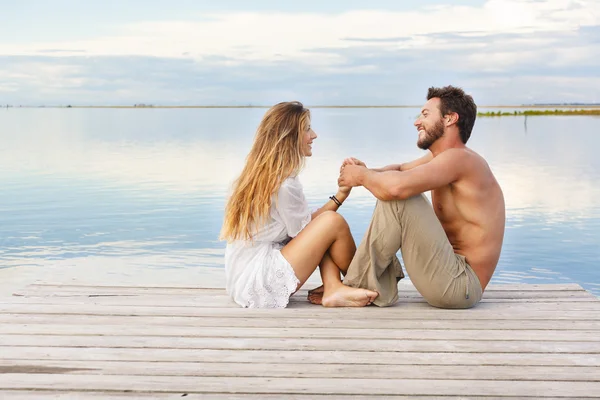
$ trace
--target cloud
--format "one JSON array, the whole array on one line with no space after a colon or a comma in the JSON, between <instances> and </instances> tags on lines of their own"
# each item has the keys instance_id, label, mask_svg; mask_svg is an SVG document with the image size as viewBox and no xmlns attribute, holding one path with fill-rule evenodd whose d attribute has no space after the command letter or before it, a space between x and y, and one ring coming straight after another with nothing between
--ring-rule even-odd
<instances>
[{"instance_id":1,"label":"cloud","mask_svg":"<svg viewBox=\"0 0 600 400\"><path fill-rule=\"evenodd\" d=\"M453 6L436 6L414 11L398 12L371 10L353 10L338 14L263 12L234 12L210 14L197 21L166 21L139 22L122 26L114 35L88 40L77 40L54 43L39 43L0 45L0 55L35 55L50 49L83 49L91 56L146 56L180 58L185 54L199 61L211 56L221 56L242 61L257 61L285 59L296 60L311 64L311 49L317 46L332 49L343 48L349 45L348 38L375 46L388 46L390 40L401 48L413 48L425 44L435 45L435 41L422 40L425 34L446 34L456 32L481 34L551 32L574 31L583 26L592 26L600 24L600 6L597 1L585 0L576 1L564 0L532 1L500 0L490 0L481 7ZM395 38L414 38L399 41ZM68 56L69 50L60 50Z\"/></svg>"},{"instance_id":2,"label":"cloud","mask_svg":"<svg viewBox=\"0 0 600 400\"><path fill-rule=\"evenodd\" d=\"M79 53L86 53L86 50L82 50L64 49L44 49L36 51L39 53L51 53L49 54L56 53L66 53L70 54Z\"/></svg>"},{"instance_id":3,"label":"cloud","mask_svg":"<svg viewBox=\"0 0 600 400\"><path fill-rule=\"evenodd\" d=\"M109 35L88 39L40 42L0 44L0 90L9 101L26 103L127 104L138 102L161 104L269 104L284 98L301 98L313 104L413 104L421 102L423 87L451 83L463 86L488 103L509 102L562 101L557 94L565 95L564 101L593 101L592 89L597 90L595 72L600 66L600 2L588 0L503 1L491 0L478 7L442 5L408 11L354 10L338 13L231 12L209 13L194 21L169 20L124 24ZM565 90L568 79L573 86L584 90Z\"/></svg>"}]
</instances>

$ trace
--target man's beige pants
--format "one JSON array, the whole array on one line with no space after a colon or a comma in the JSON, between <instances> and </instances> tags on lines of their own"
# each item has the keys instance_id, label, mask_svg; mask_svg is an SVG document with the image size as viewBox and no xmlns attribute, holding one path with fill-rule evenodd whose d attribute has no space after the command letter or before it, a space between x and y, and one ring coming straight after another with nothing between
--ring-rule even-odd
<instances>
[{"instance_id":1,"label":"man's beige pants","mask_svg":"<svg viewBox=\"0 0 600 400\"><path fill-rule=\"evenodd\" d=\"M401 251L406 270L412 283L430 305L442 308L471 308L481 300L482 289L478 278L463 256L455 253L428 199L422 194L405 200L385 201L378 201L369 227L348 269L344 282L348 286L364 288L376 291L380 294L373 304L383 307L391 305L398 300L398 281L404 277L401 264L396 254Z\"/></svg>"}]
</instances>

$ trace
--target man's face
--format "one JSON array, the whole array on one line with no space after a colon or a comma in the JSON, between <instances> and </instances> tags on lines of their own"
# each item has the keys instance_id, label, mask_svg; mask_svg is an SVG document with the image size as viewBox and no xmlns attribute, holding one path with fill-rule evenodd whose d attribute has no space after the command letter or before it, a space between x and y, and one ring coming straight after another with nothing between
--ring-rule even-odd
<instances>
[{"instance_id":1,"label":"man's face","mask_svg":"<svg viewBox=\"0 0 600 400\"><path fill-rule=\"evenodd\" d=\"M418 135L417 146L422 149L426 150L438 139L444 135L444 125L442 116L439 108L440 102L440 98L433 98L428 100L423 107L419 116L414 123L414 125L418 131Z\"/></svg>"}]
</instances>

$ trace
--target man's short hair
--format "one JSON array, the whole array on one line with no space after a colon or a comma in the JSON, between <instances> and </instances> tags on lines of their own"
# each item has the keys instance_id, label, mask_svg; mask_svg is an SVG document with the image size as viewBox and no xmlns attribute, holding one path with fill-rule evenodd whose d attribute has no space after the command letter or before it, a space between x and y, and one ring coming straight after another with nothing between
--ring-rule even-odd
<instances>
[{"instance_id":1,"label":"man's short hair","mask_svg":"<svg viewBox=\"0 0 600 400\"><path fill-rule=\"evenodd\" d=\"M477 107L472 97L466 94L462 88L451 86L447 86L440 88L430 87L427 96L427 100L434 98L440 98L441 101L439 106L442 117L455 111L459 116L457 124L462 142L466 144L471 134L475 121L477 113Z\"/></svg>"}]
</instances>

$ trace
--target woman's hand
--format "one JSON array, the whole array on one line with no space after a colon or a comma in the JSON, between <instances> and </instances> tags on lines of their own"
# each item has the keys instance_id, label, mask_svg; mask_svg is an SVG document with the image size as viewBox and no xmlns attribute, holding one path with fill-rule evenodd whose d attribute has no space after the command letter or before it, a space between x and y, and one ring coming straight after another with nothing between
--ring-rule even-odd
<instances>
[{"instance_id":1,"label":"woman's hand","mask_svg":"<svg viewBox=\"0 0 600 400\"><path fill-rule=\"evenodd\" d=\"M344 160L340 168L340 174L341 176L343 172L345 167L349 165L356 165L366 167L365 163L355 158L351 157L344 159ZM339 191L348 196L352 188L352 186L339 186ZM339 179L338 182L339 184Z\"/></svg>"},{"instance_id":2,"label":"woman's hand","mask_svg":"<svg viewBox=\"0 0 600 400\"><path fill-rule=\"evenodd\" d=\"M342 174L343 170L346 165L353 165L355 164L354 160L356 160L353 158L345 158L340 168L340 175ZM348 196L352 188L351 186L339 186L339 191Z\"/></svg>"}]
</instances>

